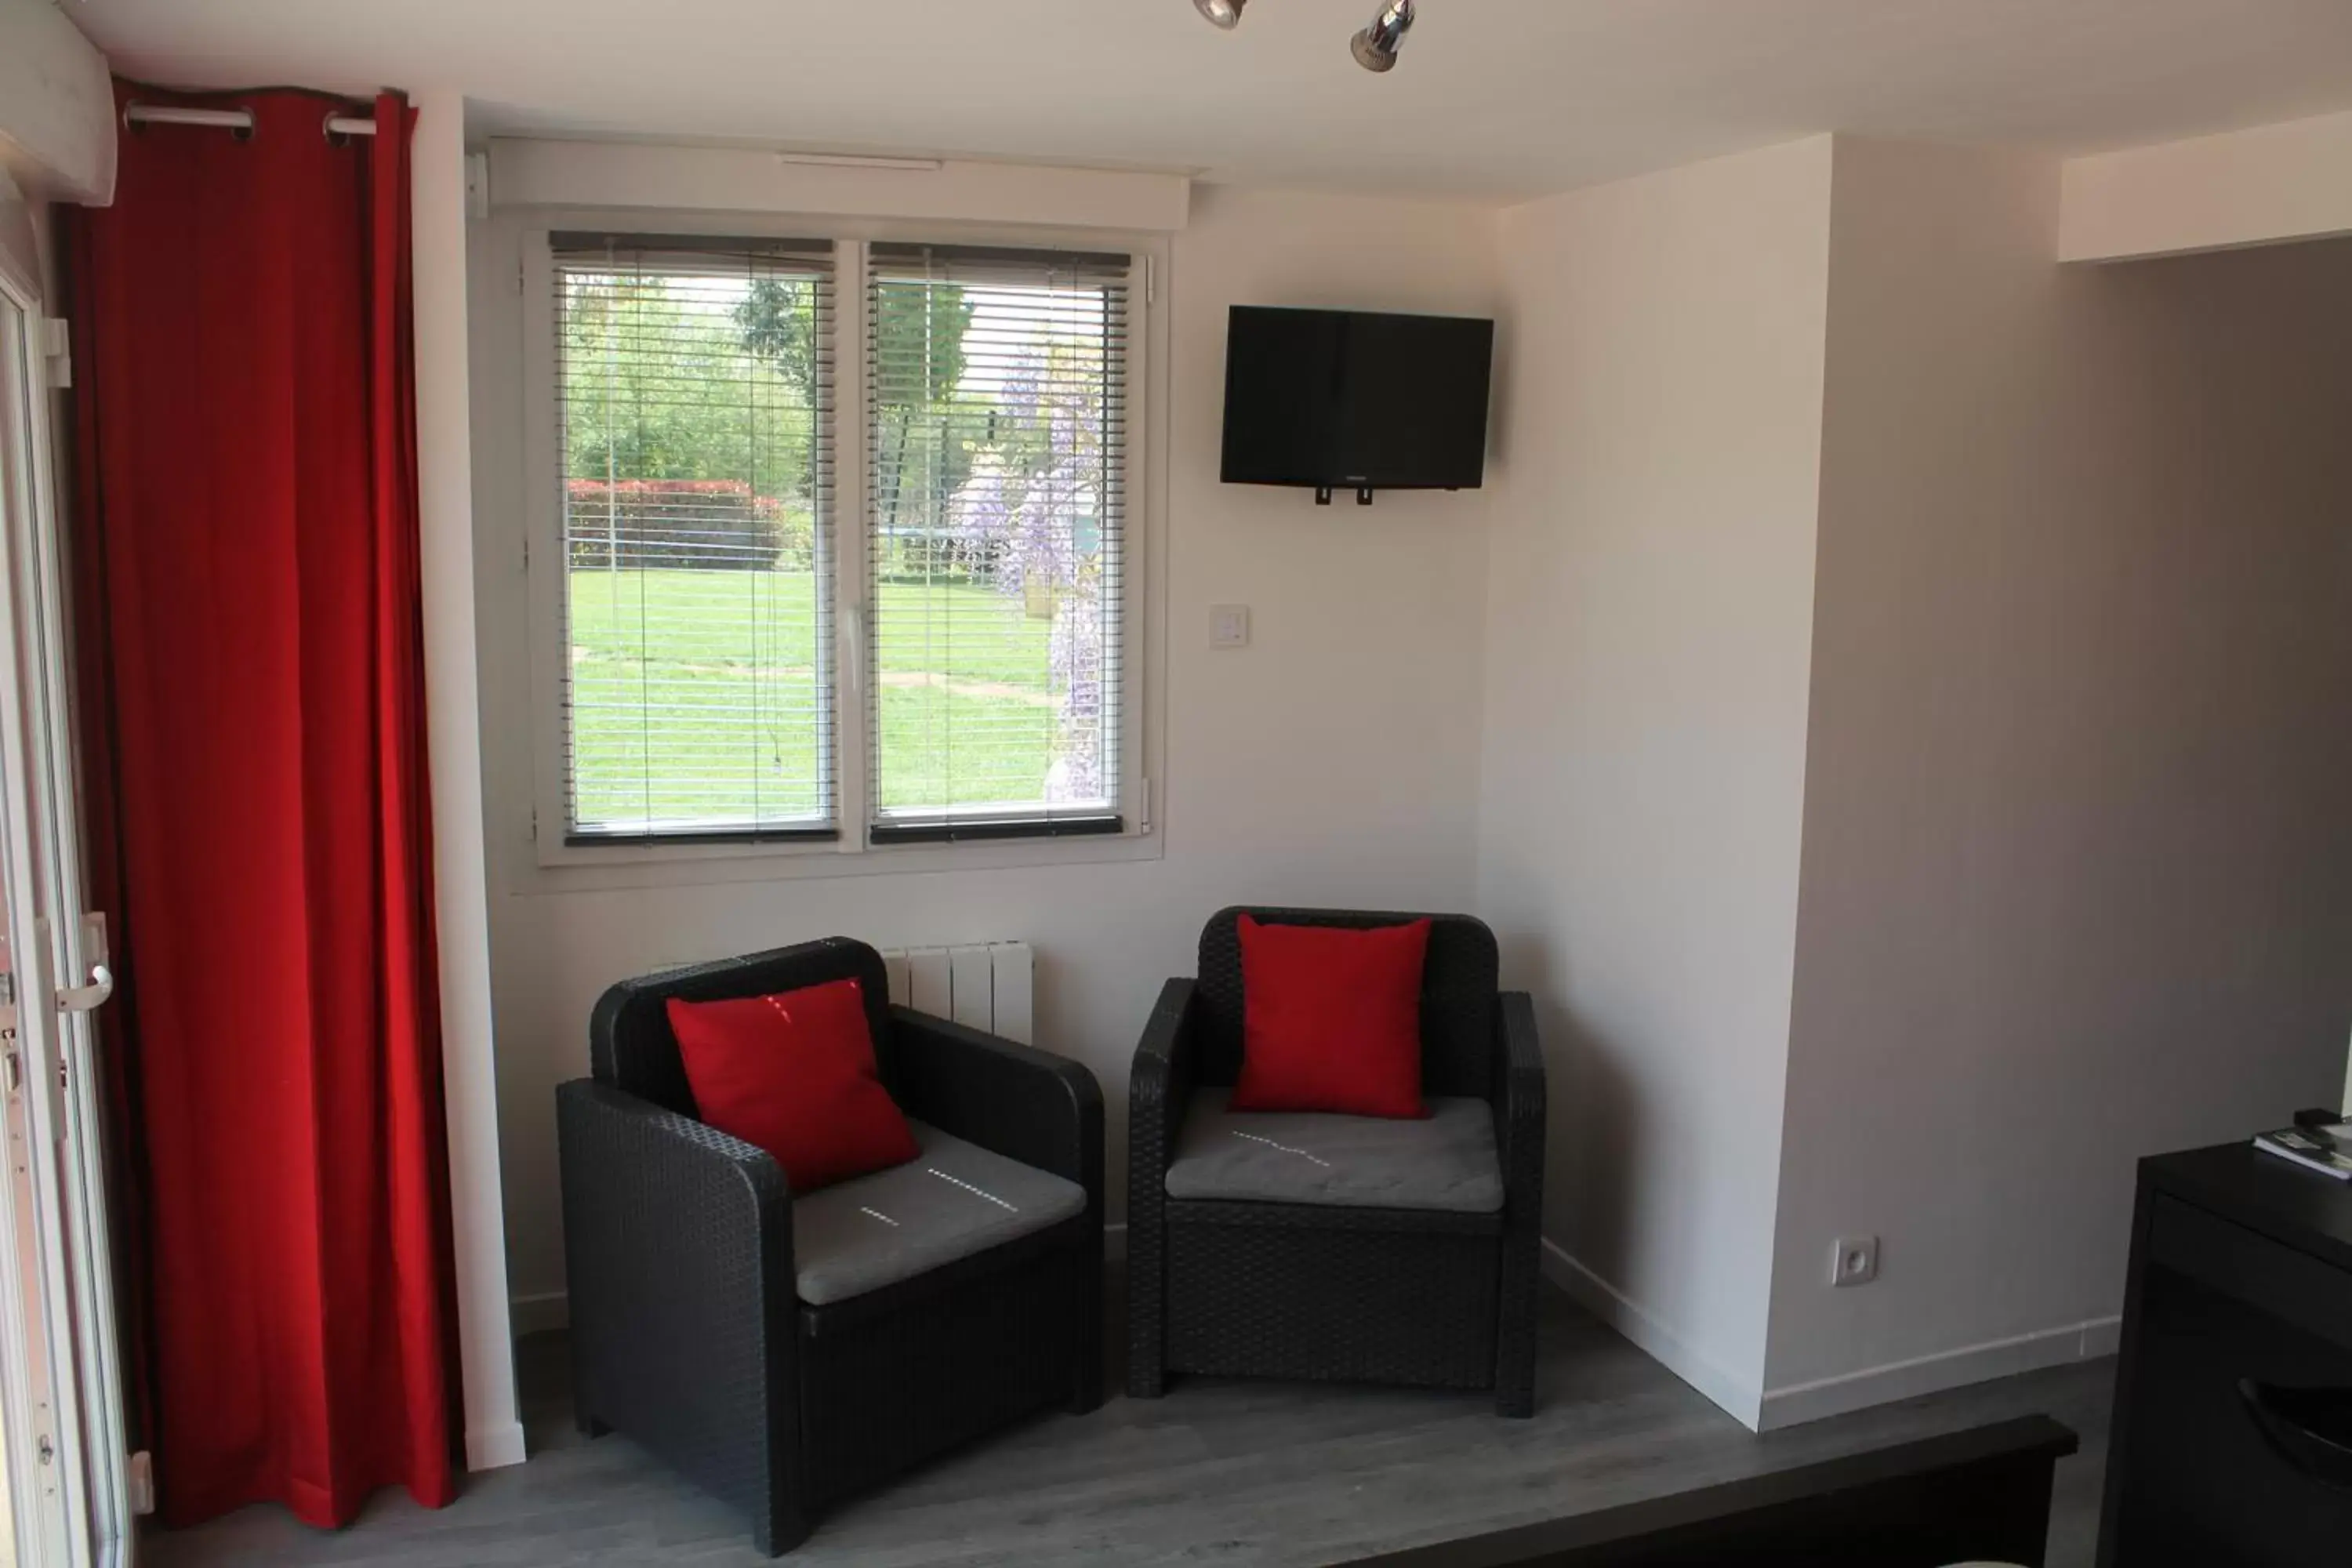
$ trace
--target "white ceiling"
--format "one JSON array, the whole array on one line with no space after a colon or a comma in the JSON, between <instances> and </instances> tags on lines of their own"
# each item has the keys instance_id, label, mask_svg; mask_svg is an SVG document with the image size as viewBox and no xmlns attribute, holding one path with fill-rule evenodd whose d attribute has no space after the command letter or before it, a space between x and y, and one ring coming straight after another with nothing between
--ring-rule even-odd
<instances>
[{"instance_id":1,"label":"white ceiling","mask_svg":"<svg viewBox=\"0 0 2352 1568\"><path fill-rule=\"evenodd\" d=\"M457 86L475 101L475 129L739 139L809 149L952 153L1192 170L1220 181L1491 195L1538 195L1825 130L2084 152L2352 108L2352 0L1421 0L1421 20L1398 69L1379 79L1355 67L1346 47L1375 0L1255 0L1240 30L1218 33L1183 0L58 0L126 75L179 85Z\"/></svg>"}]
</instances>

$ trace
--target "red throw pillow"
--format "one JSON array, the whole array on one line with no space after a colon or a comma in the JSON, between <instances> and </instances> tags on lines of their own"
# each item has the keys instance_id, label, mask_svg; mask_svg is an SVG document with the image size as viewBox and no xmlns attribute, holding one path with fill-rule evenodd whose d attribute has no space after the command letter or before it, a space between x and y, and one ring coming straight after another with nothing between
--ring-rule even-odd
<instances>
[{"instance_id":1,"label":"red throw pillow","mask_svg":"<svg viewBox=\"0 0 2352 1568\"><path fill-rule=\"evenodd\" d=\"M904 1117L879 1079L861 986L854 978L775 994L702 1003L668 998L666 1008L702 1121L770 1152L783 1168L794 1195L915 1159L920 1152Z\"/></svg>"},{"instance_id":2,"label":"red throw pillow","mask_svg":"<svg viewBox=\"0 0 2352 1568\"><path fill-rule=\"evenodd\" d=\"M1243 1066L1230 1104L1234 1110L1325 1111L1394 1119L1426 1117L1421 1089L1420 1000L1430 921L1370 930L1262 924L1244 913L1239 919L1244 1010Z\"/></svg>"}]
</instances>

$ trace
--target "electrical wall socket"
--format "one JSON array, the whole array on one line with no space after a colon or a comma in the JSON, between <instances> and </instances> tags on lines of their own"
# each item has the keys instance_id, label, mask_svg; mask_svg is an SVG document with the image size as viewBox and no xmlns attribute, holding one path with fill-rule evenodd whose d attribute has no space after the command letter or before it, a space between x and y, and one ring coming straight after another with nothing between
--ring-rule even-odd
<instances>
[{"instance_id":1,"label":"electrical wall socket","mask_svg":"<svg viewBox=\"0 0 2352 1568\"><path fill-rule=\"evenodd\" d=\"M1869 1284L1878 1277L1880 1240L1874 1237L1840 1238L1834 1245L1830 1283L1837 1289Z\"/></svg>"}]
</instances>

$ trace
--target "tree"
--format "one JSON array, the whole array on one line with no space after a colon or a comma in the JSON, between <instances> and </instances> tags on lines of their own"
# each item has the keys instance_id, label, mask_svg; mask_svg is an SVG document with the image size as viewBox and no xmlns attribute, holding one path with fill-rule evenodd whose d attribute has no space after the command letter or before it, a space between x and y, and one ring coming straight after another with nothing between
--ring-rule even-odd
<instances>
[{"instance_id":1,"label":"tree","mask_svg":"<svg viewBox=\"0 0 2352 1568\"><path fill-rule=\"evenodd\" d=\"M760 279L753 281L748 295L733 312L743 349L767 361L814 404L815 388L812 298L809 284L798 279Z\"/></svg>"},{"instance_id":2,"label":"tree","mask_svg":"<svg viewBox=\"0 0 2352 1568\"><path fill-rule=\"evenodd\" d=\"M765 497L808 499L807 451L783 415L814 406L804 380L795 380L775 364L762 366L771 383L744 387L743 342L734 325L737 308L693 280L580 271L564 274L563 401L567 474L575 479L739 480Z\"/></svg>"},{"instance_id":3,"label":"tree","mask_svg":"<svg viewBox=\"0 0 2352 1568\"><path fill-rule=\"evenodd\" d=\"M563 274L562 385L565 468L575 507L574 531L604 536L579 541L581 558L615 566L685 555L697 564L773 565L780 552L804 565L813 542L814 498L809 462L814 405L806 383L758 355L748 366L738 320L740 285L706 279L568 269ZM670 544L646 554L664 536Z\"/></svg>"},{"instance_id":4,"label":"tree","mask_svg":"<svg viewBox=\"0 0 2352 1568\"><path fill-rule=\"evenodd\" d=\"M959 489L970 469L972 444L954 428L954 402L965 371L965 342L976 307L961 286L886 280L875 292L872 330L875 374L871 395L875 416L876 513L886 537L897 535L903 517L919 518L926 504L942 504ZM741 345L815 401L816 357L813 287L803 279L760 279L733 313Z\"/></svg>"}]
</instances>

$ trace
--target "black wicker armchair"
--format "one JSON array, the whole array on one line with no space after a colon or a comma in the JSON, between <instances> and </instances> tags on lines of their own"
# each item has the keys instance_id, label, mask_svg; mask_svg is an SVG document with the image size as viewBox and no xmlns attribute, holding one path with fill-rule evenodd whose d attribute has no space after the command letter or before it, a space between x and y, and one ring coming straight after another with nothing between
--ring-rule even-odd
<instances>
[{"instance_id":1,"label":"black wicker armchair","mask_svg":"<svg viewBox=\"0 0 2352 1568\"><path fill-rule=\"evenodd\" d=\"M1433 916L1422 1001L1423 1081L1434 1113L1427 1122L1380 1123L1342 1117L1235 1117L1223 1109L1242 1058L1243 988L1237 919L1245 912L1266 923L1365 928L1406 922L1417 915L1229 908L1212 919L1201 938L1198 979L1168 981L1139 1044L1130 1080L1129 1394L1157 1398L1170 1372L1492 1389L1503 1415L1532 1415L1546 1103L1545 1074L1528 997L1498 992L1496 944L1484 923L1461 916Z\"/></svg>"},{"instance_id":2,"label":"black wicker armchair","mask_svg":"<svg viewBox=\"0 0 2352 1568\"><path fill-rule=\"evenodd\" d=\"M1043 1407L1088 1411L1101 1403L1102 1106L1097 1084L1081 1066L887 1003L886 970L873 948L836 939L622 983L599 1000L591 1026L593 1079L561 1086L558 1108L575 1404L583 1431L620 1430L720 1498L750 1512L758 1547L775 1555L804 1541L819 1515L846 1498ZM855 976L863 983L881 1077L916 1130L923 1159L796 1199L772 1156L699 1122L664 1004L766 994ZM995 1241L977 1250L951 1210L912 1243L859 1217L877 1207L907 1215L965 1183L1002 1194L967 1204ZM872 1184L918 1184L921 1188L885 1198Z\"/></svg>"}]
</instances>

